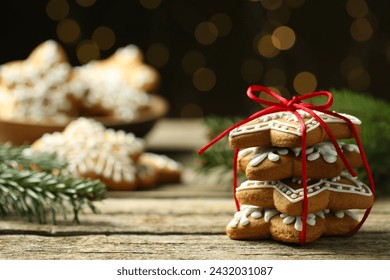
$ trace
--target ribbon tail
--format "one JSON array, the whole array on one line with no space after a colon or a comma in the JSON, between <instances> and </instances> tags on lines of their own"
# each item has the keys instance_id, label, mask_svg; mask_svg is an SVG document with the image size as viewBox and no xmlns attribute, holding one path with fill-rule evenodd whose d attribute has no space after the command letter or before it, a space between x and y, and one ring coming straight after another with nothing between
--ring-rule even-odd
<instances>
[{"instance_id":1,"label":"ribbon tail","mask_svg":"<svg viewBox=\"0 0 390 280\"><path fill-rule=\"evenodd\" d=\"M320 111L333 116L341 119L345 121L351 129L360 152L361 157L363 161L366 172L370 183L370 187L373 194L374 200L376 196L375 185L366 155L363 148L358 132L355 126L350 119L339 114L326 110ZM347 233L346 236L351 236L358 232L366 220L369 215L371 211L372 207L365 210L365 212L360 222L356 225L357 226L350 231L352 232ZM356 177L357 175L352 169L350 165L345 158L338 145L335 147L341 159L351 175ZM329 129L325 124L324 129L328 132ZM321 118L319 119L323 122ZM339 153L339 149L340 151L342 153ZM333 135L332 136L334 139Z\"/></svg>"},{"instance_id":2,"label":"ribbon tail","mask_svg":"<svg viewBox=\"0 0 390 280\"><path fill-rule=\"evenodd\" d=\"M310 109L304 107L299 106L299 108L307 112L308 113L319 122L322 128L324 129L337 152L338 155L342 161L345 167L351 175L355 177L356 176L356 172L354 171L349 163L345 157L344 154L338 144L336 139L326 123L316 114ZM325 110L318 110L321 112L326 114L330 113L329 111ZM338 114L334 114L335 117L342 117L342 116Z\"/></svg>"},{"instance_id":3,"label":"ribbon tail","mask_svg":"<svg viewBox=\"0 0 390 280\"><path fill-rule=\"evenodd\" d=\"M207 144L205 146L198 150L198 155L202 154L205 151L209 148L228 134L234 129L246 123L264 115L280 111L280 109L271 107L270 107L260 111L259 111L255 113L246 119L232 126L225 130Z\"/></svg>"},{"instance_id":4,"label":"ribbon tail","mask_svg":"<svg viewBox=\"0 0 390 280\"><path fill-rule=\"evenodd\" d=\"M371 170L368 163L367 157L364 150L359 134L357 131L356 127L354 125L351 121L351 120L339 114L332 112L326 112L326 113L336 117L338 117L342 119L348 124L352 131L362 159L368 178L374 198L376 197L375 185L372 174Z\"/></svg>"},{"instance_id":5,"label":"ribbon tail","mask_svg":"<svg viewBox=\"0 0 390 280\"><path fill-rule=\"evenodd\" d=\"M307 167L306 154L306 127L305 123L303 119L297 111L294 111L294 113L297 117L301 126L302 140L302 149L301 153L302 159L302 173L301 177L303 190L303 199L302 220L302 229L300 235L300 245L304 245L306 241L307 215L308 217L308 201L307 180L307 176L306 171Z\"/></svg>"},{"instance_id":6,"label":"ribbon tail","mask_svg":"<svg viewBox=\"0 0 390 280\"><path fill-rule=\"evenodd\" d=\"M237 168L238 156L239 150L237 147L234 151L233 164L233 194L236 207L237 211L241 210L240 209L240 204L236 196L236 190L238 186Z\"/></svg>"}]
</instances>

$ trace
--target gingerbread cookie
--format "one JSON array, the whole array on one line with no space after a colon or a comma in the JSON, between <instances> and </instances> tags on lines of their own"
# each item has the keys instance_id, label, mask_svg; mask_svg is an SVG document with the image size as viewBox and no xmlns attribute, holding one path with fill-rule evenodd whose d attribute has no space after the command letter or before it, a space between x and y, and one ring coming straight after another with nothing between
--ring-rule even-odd
<instances>
[{"instance_id":1,"label":"gingerbread cookie","mask_svg":"<svg viewBox=\"0 0 390 280\"><path fill-rule=\"evenodd\" d=\"M62 48L54 41L49 40L39 45L26 60L22 61L10 62L1 66L0 71L0 118L22 121L28 120L31 121L46 121L67 122L69 118L76 115L75 100L79 92L74 91L69 85L69 82L72 78L72 69Z\"/></svg>"},{"instance_id":2,"label":"gingerbread cookie","mask_svg":"<svg viewBox=\"0 0 390 280\"><path fill-rule=\"evenodd\" d=\"M149 189L153 188L155 185L159 183L159 176L157 170L156 171L153 167L138 162L136 166L137 170L136 177L137 175L137 188L142 190Z\"/></svg>"},{"instance_id":3,"label":"gingerbread cookie","mask_svg":"<svg viewBox=\"0 0 390 280\"><path fill-rule=\"evenodd\" d=\"M84 88L84 96L81 98L80 109L82 115L91 116L111 116L115 118L130 121L140 116L148 110L150 105L151 100L148 93L156 89L158 84L159 76L155 69L145 64L143 60L141 51L135 45L130 45L119 49L110 57L104 60L92 61L74 69L74 78L71 85L76 88Z\"/></svg>"},{"instance_id":4,"label":"gingerbread cookie","mask_svg":"<svg viewBox=\"0 0 390 280\"><path fill-rule=\"evenodd\" d=\"M158 179L159 183L179 182L181 178L182 169L182 165L176 161L170 158L165 155L160 155L153 153L145 153L140 156L139 163L149 166L156 170Z\"/></svg>"},{"instance_id":5,"label":"gingerbread cookie","mask_svg":"<svg viewBox=\"0 0 390 280\"><path fill-rule=\"evenodd\" d=\"M240 151L238 155L238 166L239 170L245 173L247 178L251 180L278 180L293 177L302 176L302 171L301 148L291 148L269 147L267 148L247 148ZM308 147L306 151L307 164L306 173L308 178L317 179L323 178L325 173L327 177L334 177L339 176L345 167L336 150L331 142L322 142L310 147ZM347 144L340 142L339 145L352 168L356 168L362 165L362 160L357 146L353 144Z\"/></svg>"},{"instance_id":6,"label":"gingerbread cookie","mask_svg":"<svg viewBox=\"0 0 390 280\"><path fill-rule=\"evenodd\" d=\"M293 243L299 243L302 229L302 217L289 215L282 213L275 209L269 208L263 208L251 205L243 205L240 211L236 212L234 217L226 227L226 233L231 239L246 240L255 240L271 238L279 241ZM306 221L306 242L311 242L323 235L331 236L344 235L350 232L358 223L358 216L351 211L332 211L327 209L320 211L308 214Z\"/></svg>"},{"instance_id":7,"label":"gingerbread cookie","mask_svg":"<svg viewBox=\"0 0 390 280\"><path fill-rule=\"evenodd\" d=\"M67 166L64 172L74 177L98 179L105 183L109 190L121 190L148 189L160 183L177 182L180 180L182 170L180 164L167 156L149 153L144 153L144 142L141 138L136 138L133 134L122 131L115 131L111 129L107 129L100 123L91 119L83 118L79 118L68 125L63 132L57 132L50 134L46 134L32 144L30 152L37 151L41 152L54 153L60 158L67 162Z\"/></svg>"},{"instance_id":8,"label":"gingerbread cookie","mask_svg":"<svg viewBox=\"0 0 390 280\"><path fill-rule=\"evenodd\" d=\"M344 171L339 178L311 180L307 181L308 203L308 212L315 212L322 211L326 209L336 210L359 209L365 209L371 207L374 199L370 188ZM290 178L285 180L263 181L259 181L249 180L242 183L236 190L236 196L241 205L252 205L264 208L275 208L279 211L285 214L295 216L302 215L303 203L304 194L301 179L297 178Z\"/></svg>"},{"instance_id":9,"label":"gingerbread cookie","mask_svg":"<svg viewBox=\"0 0 390 280\"><path fill-rule=\"evenodd\" d=\"M274 113L263 116L242 125L232 130L229 135L229 142L232 147L242 149L252 147L268 147L272 146L281 147L301 147L301 127L297 117L291 112L287 112ZM296 110L304 120L306 127L306 145L311 146L324 141L328 141L329 137L324 129L314 117L302 110ZM347 123L341 119L318 111L314 111L327 125L336 139L353 138L353 134ZM350 115L344 114L340 114L350 120L360 132L360 120Z\"/></svg>"},{"instance_id":10,"label":"gingerbread cookie","mask_svg":"<svg viewBox=\"0 0 390 280\"><path fill-rule=\"evenodd\" d=\"M32 144L31 149L37 151L55 153L66 161L68 165L65 172L75 177L99 179L105 183L110 190L131 190L137 187L137 170L135 163L143 152L144 148L144 141L136 137L130 133L105 129L103 125L94 120L83 118L79 118L68 125L62 133L46 134L38 140Z\"/></svg>"},{"instance_id":11,"label":"gingerbread cookie","mask_svg":"<svg viewBox=\"0 0 390 280\"><path fill-rule=\"evenodd\" d=\"M105 60L102 60L98 62L102 69L106 69L108 71L118 71L123 80L127 85L129 87L137 89L143 91L150 92L154 91L157 87L159 83L159 75L157 71L153 68L143 62L143 56L141 50L137 46L133 45L127 45L127 46L117 49L115 53L111 56Z\"/></svg>"}]
</instances>

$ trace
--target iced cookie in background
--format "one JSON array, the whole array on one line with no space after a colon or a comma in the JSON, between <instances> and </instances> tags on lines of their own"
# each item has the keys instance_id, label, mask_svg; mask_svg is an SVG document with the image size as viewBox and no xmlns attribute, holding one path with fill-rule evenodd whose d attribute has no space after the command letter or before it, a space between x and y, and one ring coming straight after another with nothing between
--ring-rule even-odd
<instances>
[{"instance_id":1,"label":"iced cookie in background","mask_svg":"<svg viewBox=\"0 0 390 280\"><path fill-rule=\"evenodd\" d=\"M106 117L129 122L141 117L147 116L150 112L152 101L149 94L155 91L159 84L159 74L155 69L144 62L141 50L133 44L120 48L107 59L92 61L79 67L72 67L69 62L66 53L58 43L53 40L48 40L37 46L25 60L8 62L0 66L0 118L5 120L28 121L40 123L52 122L65 124L80 116L93 117Z\"/></svg>"},{"instance_id":2,"label":"iced cookie in background","mask_svg":"<svg viewBox=\"0 0 390 280\"><path fill-rule=\"evenodd\" d=\"M153 159L149 162L150 157L149 153L145 153L145 147L144 140L136 137L131 133L125 133L123 130L115 131L111 129L107 129L100 123L91 119L83 118L79 118L68 125L63 132L57 132L50 134L46 134L32 144L30 150L32 151L54 153L66 162L67 166L64 172L74 177L98 179L107 185L108 190L117 190L128 191L136 189L144 189L151 188L161 183L170 182L179 182L181 171L179 163L163 155L153 154ZM164 164L160 164L163 159Z\"/></svg>"},{"instance_id":3,"label":"iced cookie in background","mask_svg":"<svg viewBox=\"0 0 390 280\"><path fill-rule=\"evenodd\" d=\"M165 155L161 155L153 153L145 153L140 156L139 163L149 166L156 170L158 177L158 181L162 183L177 182L181 180L182 166L181 164Z\"/></svg>"},{"instance_id":4,"label":"iced cookie in background","mask_svg":"<svg viewBox=\"0 0 390 280\"><path fill-rule=\"evenodd\" d=\"M159 83L159 76L156 70L144 63L141 51L135 45L131 45L118 49L113 55L106 59L93 61L78 67L74 67L74 78L72 82L72 87L84 89L84 96L80 100L80 107L81 115L92 116L110 116L119 119L130 121L135 119L144 113L149 108L150 102L150 98L149 93L155 91Z\"/></svg>"},{"instance_id":5,"label":"iced cookie in background","mask_svg":"<svg viewBox=\"0 0 390 280\"><path fill-rule=\"evenodd\" d=\"M119 72L111 74L120 76L127 86L133 88L147 92L152 92L156 90L160 81L159 73L152 67L146 64L145 64L141 50L136 45L127 45L127 46L119 48L111 56L104 60L96 61L95 66L99 68L104 72L110 74L110 72Z\"/></svg>"},{"instance_id":6,"label":"iced cookie in background","mask_svg":"<svg viewBox=\"0 0 390 280\"><path fill-rule=\"evenodd\" d=\"M271 147L271 146L292 148L297 147L301 147L301 126L296 116L291 112L282 112L278 113L273 113L265 115L242 125L232 130L229 135L229 142L232 147L240 149L254 147ZM306 127L306 145L311 146L321 142L329 140L329 136L317 120L309 114L301 110L296 110L304 120ZM352 138L353 134L347 123L341 119L318 111L314 111L327 125L336 139L345 139ZM341 114L352 122L358 131L360 130L361 121L355 117L347 114Z\"/></svg>"},{"instance_id":7,"label":"iced cookie in background","mask_svg":"<svg viewBox=\"0 0 390 280\"><path fill-rule=\"evenodd\" d=\"M77 116L76 100L82 92L73 91L75 90L69 85L73 77L72 72L72 67L68 62L66 54L59 44L54 41L50 40L38 45L26 60L9 62L0 66L0 117L7 120L28 121L48 121L65 122L71 117Z\"/></svg>"}]
</instances>

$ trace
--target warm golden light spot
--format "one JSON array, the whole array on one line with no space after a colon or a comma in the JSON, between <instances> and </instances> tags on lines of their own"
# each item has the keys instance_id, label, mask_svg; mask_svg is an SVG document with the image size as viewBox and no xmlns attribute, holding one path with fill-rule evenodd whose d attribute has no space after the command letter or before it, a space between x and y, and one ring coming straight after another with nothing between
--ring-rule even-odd
<instances>
[{"instance_id":1,"label":"warm golden light spot","mask_svg":"<svg viewBox=\"0 0 390 280\"><path fill-rule=\"evenodd\" d=\"M364 18L359 18L354 21L351 25L350 31L353 39L360 42L366 41L370 39L373 34L373 30L372 26L368 20Z\"/></svg>"},{"instance_id":2,"label":"warm golden light spot","mask_svg":"<svg viewBox=\"0 0 390 280\"><path fill-rule=\"evenodd\" d=\"M95 42L89 40L85 40L85 41L80 42L77 47L76 54L78 59L81 64L87 63L92 60L95 60L100 58L100 52L98 47Z\"/></svg>"},{"instance_id":3,"label":"warm golden light spot","mask_svg":"<svg viewBox=\"0 0 390 280\"><path fill-rule=\"evenodd\" d=\"M96 43L100 50L107 50L111 48L114 45L116 38L115 34L112 29L106 26L101 26L97 28L96 28L92 35L92 40Z\"/></svg>"},{"instance_id":4,"label":"warm golden light spot","mask_svg":"<svg viewBox=\"0 0 390 280\"><path fill-rule=\"evenodd\" d=\"M263 79L263 83L267 86L272 86L276 87L278 86L282 86L286 84L286 77L285 73L281 70L277 68L274 68L267 71L266 72Z\"/></svg>"},{"instance_id":5,"label":"warm golden light spot","mask_svg":"<svg viewBox=\"0 0 390 280\"><path fill-rule=\"evenodd\" d=\"M58 38L62 41L66 43L72 43L78 40L80 36L81 32L79 24L74 20L69 18L63 20L58 23L56 31Z\"/></svg>"},{"instance_id":6,"label":"warm golden light spot","mask_svg":"<svg viewBox=\"0 0 390 280\"><path fill-rule=\"evenodd\" d=\"M283 1L284 0L260 0L261 3L264 8L268 10L275 10L279 8L282 5Z\"/></svg>"},{"instance_id":7,"label":"warm golden light spot","mask_svg":"<svg viewBox=\"0 0 390 280\"><path fill-rule=\"evenodd\" d=\"M367 15L369 11L369 9L365 0L349 0L346 5L346 10L349 15L354 18L359 18L363 17Z\"/></svg>"},{"instance_id":8,"label":"warm golden light spot","mask_svg":"<svg viewBox=\"0 0 390 280\"><path fill-rule=\"evenodd\" d=\"M257 96L262 99L273 102L279 102L278 100L274 98L270 95L266 93L262 92ZM279 95L281 95L281 93L277 87L268 87L268 89L275 93ZM262 105L261 103L262 107L266 108L270 106L263 104Z\"/></svg>"},{"instance_id":9,"label":"warm golden light spot","mask_svg":"<svg viewBox=\"0 0 390 280\"><path fill-rule=\"evenodd\" d=\"M353 90L361 91L365 90L370 86L371 80L370 74L363 67L359 67L350 71L347 77L347 82L349 87Z\"/></svg>"},{"instance_id":10,"label":"warm golden light spot","mask_svg":"<svg viewBox=\"0 0 390 280\"><path fill-rule=\"evenodd\" d=\"M190 103L185 105L181 108L180 115L181 118L200 118L204 116L202 108L198 105L193 103Z\"/></svg>"},{"instance_id":11,"label":"warm golden light spot","mask_svg":"<svg viewBox=\"0 0 390 280\"><path fill-rule=\"evenodd\" d=\"M305 0L285 0L285 3L288 7L293 8L298 8L304 4L305 2Z\"/></svg>"},{"instance_id":12,"label":"warm golden light spot","mask_svg":"<svg viewBox=\"0 0 390 280\"><path fill-rule=\"evenodd\" d=\"M201 52L193 50L186 53L183 57L181 63L183 70L188 74L192 76L195 71L200 68L204 67L206 64L206 60L204 56Z\"/></svg>"},{"instance_id":13,"label":"warm golden light spot","mask_svg":"<svg viewBox=\"0 0 390 280\"><path fill-rule=\"evenodd\" d=\"M277 49L282 50L287 50L291 48L295 43L296 38L295 33L290 27L285 26L281 26L277 28L276 28L273 33L271 39L273 44Z\"/></svg>"},{"instance_id":14,"label":"warm golden light spot","mask_svg":"<svg viewBox=\"0 0 390 280\"><path fill-rule=\"evenodd\" d=\"M47 3L46 8L46 12L50 19L51 18L53 20L59 20L63 19L68 15L69 11L69 6L67 1L65 0L51 0Z\"/></svg>"},{"instance_id":15,"label":"warm golden light spot","mask_svg":"<svg viewBox=\"0 0 390 280\"><path fill-rule=\"evenodd\" d=\"M201 68L196 71L195 72L193 76L193 83L196 88L201 91L209 91L215 86L216 82L216 77L215 73L211 69L205 68Z\"/></svg>"},{"instance_id":16,"label":"warm golden light spot","mask_svg":"<svg viewBox=\"0 0 390 280\"><path fill-rule=\"evenodd\" d=\"M315 75L310 72L303 71L305 72L301 72L295 76L293 83L294 88L297 93L302 94L303 94L315 91L315 90L317 86L317 80Z\"/></svg>"},{"instance_id":17,"label":"warm golden light spot","mask_svg":"<svg viewBox=\"0 0 390 280\"><path fill-rule=\"evenodd\" d=\"M260 61L253 59L249 59L244 61L241 65L240 72L242 77L246 82L253 83L259 81L260 81L261 78L263 73L263 66Z\"/></svg>"},{"instance_id":18,"label":"warm golden light spot","mask_svg":"<svg viewBox=\"0 0 390 280\"><path fill-rule=\"evenodd\" d=\"M264 35L259 39L257 47L260 54L265 57L270 58L277 56L279 54L279 50L276 48L272 42L271 35Z\"/></svg>"},{"instance_id":19,"label":"warm golden light spot","mask_svg":"<svg viewBox=\"0 0 390 280\"><path fill-rule=\"evenodd\" d=\"M195 30L195 37L198 42L204 45L208 45L213 44L216 40L218 36L218 30L214 23L208 22L202 22L200 23L199 23Z\"/></svg>"},{"instance_id":20,"label":"warm golden light spot","mask_svg":"<svg viewBox=\"0 0 390 280\"><path fill-rule=\"evenodd\" d=\"M232 22L229 16L225 14L221 13L220 13L213 15L210 20L210 22L214 24L217 27L218 31L218 36L222 37L227 35L230 33L232 26Z\"/></svg>"},{"instance_id":21,"label":"warm golden light spot","mask_svg":"<svg viewBox=\"0 0 390 280\"><path fill-rule=\"evenodd\" d=\"M168 48L163 44L159 43L156 43L151 45L148 49L146 53L146 60L153 65L157 67L162 67L168 63L170 55Z\"/></svg>"},{"instance_id":22,"label":"warm golden light spot","mask_svg":"<svg viewBox=\"0 0 390 280\"><path fill-rule=\"evenodd\" d=\"M83 7L89 7L95 4L96 0L76 0L77 4L78 4Z\"/></svg>"},{"instance_id":23,"label":"warm golden light spot","mask_svg":"<svg viewBox=\"0 0 390 280\"><path fill-rule=\"evenodd\" d=\"M161 4L161 0L139 0L140 3L144 8L149 9L154 9L158 8Z\"/></svg>"},{"instance_id":24,"label":"warm golden light spot","mask_svg":"<svg viewBox=\"0 0 390 280\"><path fill-rule=\"evenodd\" d=\"M341 74L345 77L347 77L350 71L355 68L361 67L363 64L362 60L359 57L355 56L347 56L342 62L340 66L340 70Z\"/></svg>"}]
</instances>

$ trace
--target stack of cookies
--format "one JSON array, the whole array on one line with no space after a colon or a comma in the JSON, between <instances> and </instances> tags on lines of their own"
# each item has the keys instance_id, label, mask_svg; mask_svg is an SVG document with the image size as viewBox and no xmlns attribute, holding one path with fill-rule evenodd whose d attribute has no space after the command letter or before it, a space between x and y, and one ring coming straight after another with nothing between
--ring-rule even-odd
<instances>
[{"instance_id":1,"label":"stack of cookies","mask_svg":"<svg viewBox=\"0 0 390 280\"><path fill-rule=\"evenodd\" d=\"M281 112L268 114L246 123L236 128L230 132L229 141L232 147L240 149L237 160L238 170L244 172L247 179L236 190L236 197L241 207L225 230L230 238L242 240L255 240L269 238L284 242L299 243L303 226L302 222L304 194L302 179L302 173L306 172L307 183L308 213L306 220L306 242L311 242L323 235L332 236L349 234L359 224L358 209L366 209L372 206L374 198L371 189L344 170L346 168L324 129L314 117L304 111L298 110L305 123L307 136L306 157L307 166L306 170L302 170L302 137L301 128L298 118L291 112ZM314 111L327 125L336 139L341 150L352 168L356 168L363 164L357 145L344 143L338 140L353 138L353 134L347 123L343 120L321 112ZM359 132L361 122L355 117L345 114L340 114L349 119Z\"/></svg>"}]
</instances>

